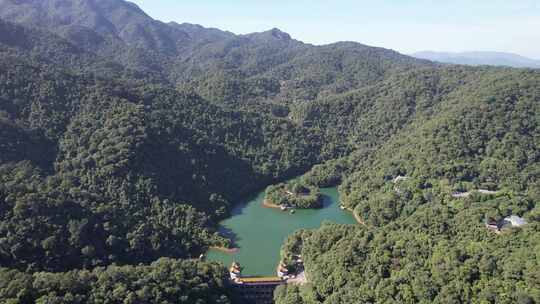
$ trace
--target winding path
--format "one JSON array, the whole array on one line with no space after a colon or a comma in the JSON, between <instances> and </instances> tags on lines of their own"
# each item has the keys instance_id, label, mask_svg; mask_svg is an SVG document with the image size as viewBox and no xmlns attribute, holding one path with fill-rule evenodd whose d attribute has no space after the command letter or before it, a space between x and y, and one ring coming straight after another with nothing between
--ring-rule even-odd
<instances>
[{"instance_id":1,"label":"winding path","mask_svg":"<svg viewBox=\"0 0 540 304\"><path fill-rule=\"evenodd\" d=\"M466 192L455 192L451 194L452 197L457 198L461 198L468 197L475 192L477 192L481 194L492 195L499 193L499 191L494 191L483 189L479 189L477 190L473 190Z\"/></svg>"},{"instance_id":2,"label":"winding path","mask_svg":"<svg viewBox=\"0 0 540 304\"><path fill-rule=\"evenodd\" d=\"M294 279L287 279L287 284L292 284L303 285L307 283L308 281L304 270L300 272L299 272Z\"/></svg>"}]
</instances>

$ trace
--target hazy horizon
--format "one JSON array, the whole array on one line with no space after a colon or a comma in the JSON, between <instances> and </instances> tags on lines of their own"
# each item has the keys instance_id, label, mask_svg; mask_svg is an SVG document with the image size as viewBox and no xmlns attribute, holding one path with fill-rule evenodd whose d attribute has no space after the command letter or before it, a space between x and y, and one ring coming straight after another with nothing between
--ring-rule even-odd
<instances>
[{"instance_id":1,"label":"hazy horizon","mask_svg":"<svg viewBox=\"0 0 540 304\"><path fill-rule=\"evenodd\" d=\"M290 34L295 38L304 42L318 45L342 41L356 41L363 44L393 49L406 54L423 51L452 52L490 51L513 53L534 59L540 59L540 7L539 2L524 0L508 2L499 0L491 1L482 0L472 3L462 0L451 3L439 3L427 0L412 0L405 3L391 3L385 0L375 4L368 1L339 0L329 4L319 0L311 1L301 0L291 3L281 0L264 3L245 0L233 0L225 2L211 0L182 3L172 0L132 0L153 18L166 22L172 21L193 23L229 31L238 34L263 31L276 27Z\"/></svg>"}]
</instances>

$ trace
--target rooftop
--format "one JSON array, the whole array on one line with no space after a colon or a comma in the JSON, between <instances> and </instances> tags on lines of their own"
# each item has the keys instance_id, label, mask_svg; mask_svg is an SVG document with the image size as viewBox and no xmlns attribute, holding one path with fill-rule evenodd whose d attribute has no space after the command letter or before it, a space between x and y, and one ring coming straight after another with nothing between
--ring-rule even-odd
<instances>
[{"instance_id":1,"label":"rooftop","mask_svg":"<svg viewBox=\"0 0 540 304\"><path fill-rule=\"evenodd\" d=\"M519 227L527 224L527 221L521 217L515 215L511 215L511 216L505 218L504 221L511 224L514 227Z\"/></svg>"}]
</instances>

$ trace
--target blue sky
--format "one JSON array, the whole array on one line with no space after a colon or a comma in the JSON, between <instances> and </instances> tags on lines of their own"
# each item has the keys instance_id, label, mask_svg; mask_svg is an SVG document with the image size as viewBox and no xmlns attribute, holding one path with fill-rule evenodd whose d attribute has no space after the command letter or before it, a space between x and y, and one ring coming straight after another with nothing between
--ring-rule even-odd
<instances>
[{"instance_id":1,"label":"blue sky","mask_svg":"<svg viewBox=\"0 0 540 304\"><path fill-rule=\"evenodd\" d=\"M370 45L390 48L406 53L424 50L447 51L500 51L513 52L540 60L540 0L370 0L310 0L268 0L264 1L244 0L132 0L150 15L158 20L194 23L209 27L214 27L240 34L266 30L276 27L290 34L296 39L309 43L322 44L346 40L351 40Z\"/></svg>"}]
</instances>

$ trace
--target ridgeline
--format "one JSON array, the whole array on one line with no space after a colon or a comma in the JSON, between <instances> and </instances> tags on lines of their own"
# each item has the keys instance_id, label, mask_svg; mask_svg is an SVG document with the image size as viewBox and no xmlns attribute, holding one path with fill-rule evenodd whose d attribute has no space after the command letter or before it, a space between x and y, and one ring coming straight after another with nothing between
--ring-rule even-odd
<instances>
[{"instance_id":1,"label":"ridgeline","mask_svg":"<svg viewBox=\"0 0 540 304\"><path fill-rule=\"evenodd\" d=\"M303 179L318 187L340 184L341 203L364 220L367 226L328 225L291 236L283 248L302 256L310 284L277 288L275 303L540 303L539 281L540 215L540 70L440 65L387 50L346 41L317 47L298 41L278 29L243 36L190 24L165 23L152 19L134 4L120 0L38 0L22 1L0 0L0 303L233 303L236 297L228 290L226 268L216 263L193 261L212 246L227 246L229 241L217 232L217 222L228 216L236 199L283 180L309 171ZM499 220L513 215L526 219L527 225L497 235L485 228L486 219ZM466 198L451 197L453 192L477 189L497 191L496 195L472 195ZM396 183L392 181L399 176L409 177Z\"/></svg>"}]
</instances>

